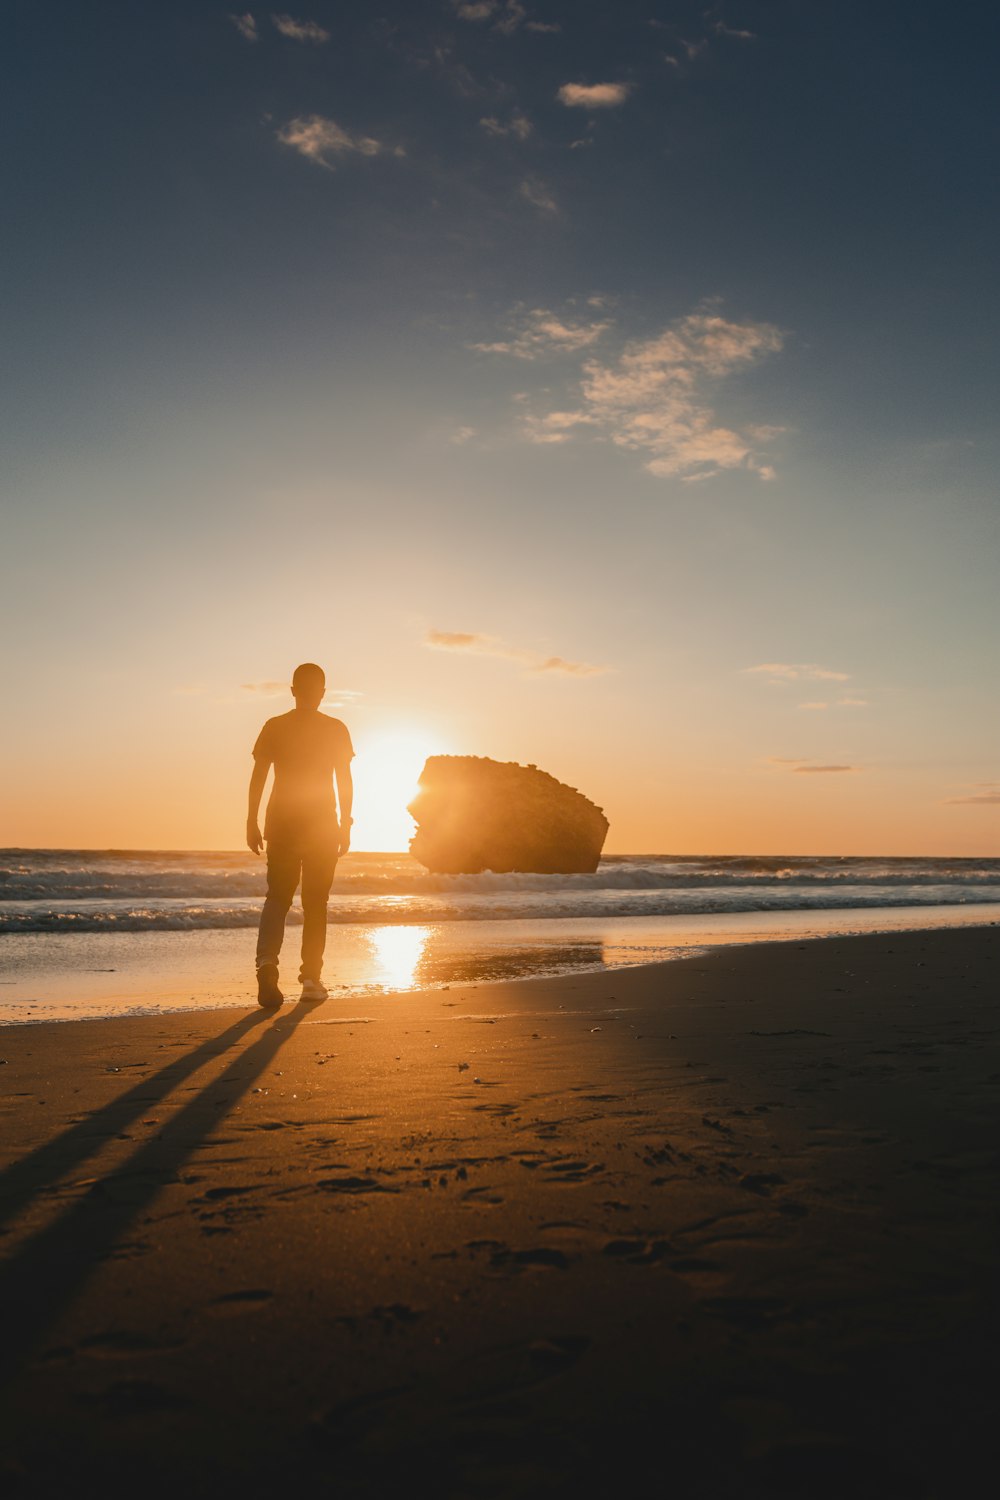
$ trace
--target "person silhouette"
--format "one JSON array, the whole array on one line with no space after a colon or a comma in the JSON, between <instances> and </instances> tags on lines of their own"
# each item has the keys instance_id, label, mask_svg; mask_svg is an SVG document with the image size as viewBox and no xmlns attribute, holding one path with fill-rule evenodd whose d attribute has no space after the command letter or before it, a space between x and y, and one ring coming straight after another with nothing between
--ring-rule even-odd
<instances>
[{"instance_id":1,"label":"person silhouette","mask_svg":"<svg viewBox=\"0 0 1000 1500\"><path fill-rule=\"evenodd\" d=\"M266 721L253 748L254 766L248 790L247 845L257 855L267 846L267 892L260 920L256 957L259 1004L266 1009L281 1006L284 997L278 983L278 966L287 914L300 881L303 918L300 977L302 1001L322 1001L329 997L321 978L326 936L327 904L338 858L350 850L353 792L351 761L355 752L345 723L319 712L326 686L324 671L314 663L303 663L294 670L291 687L296 708ZM275 773L262 837L258 823L259 806L270 767Z\"/></svg>"}]
</instances>

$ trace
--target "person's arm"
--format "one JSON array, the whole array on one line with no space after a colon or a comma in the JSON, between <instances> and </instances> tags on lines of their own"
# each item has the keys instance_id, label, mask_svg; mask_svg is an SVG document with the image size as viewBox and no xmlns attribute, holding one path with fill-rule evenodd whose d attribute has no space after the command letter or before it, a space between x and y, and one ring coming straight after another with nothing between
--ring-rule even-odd
<instances>
[{"instance_id":1,"label":"person's arm","mask_svg":"<svg viewBox=\"0 0 1000 1500\"><path fill-rule=\"evenodd\" d=\"M353 797L353 780L349 761L346 761L336 767L336 777L340 824L339 856L346 855L350 850Z\"/></svg>"},{"instance_id":2,"label":"person's arm","mask_svg":"<svg viewBox=\"0 0 1000 1500\"><path fill-rule=\"evenodd\" d=\"M246 841L250 851L258 855L263 851L264 843L258 823L259 807L271 762L262 757L254 759L254 767L249 784Z\"/></svg>"}]
</instances>

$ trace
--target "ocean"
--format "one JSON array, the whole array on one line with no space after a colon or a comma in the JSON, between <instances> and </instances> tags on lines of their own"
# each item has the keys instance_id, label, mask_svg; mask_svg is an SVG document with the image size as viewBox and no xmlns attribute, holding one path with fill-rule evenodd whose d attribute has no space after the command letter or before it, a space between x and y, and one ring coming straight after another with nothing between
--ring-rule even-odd
<instances>
[{"instance_id":1,"label":"ocean","mask_svg":"<svg viewBox=\"0 0 1000 1500\"><path fill-rule=\"evenodd\" d=\"M331 894L327 971L332 990L360 994L644 962L719 943L1000 921L1000 859L653 855L606 857L593 875L488 874L450 877L429 874L407 855L358 853L343 860ZM0 1022L94 1016L202 1005L246 1004L252 990L252 936L264 891L264 862L245 852L40 850L0 850ZM286 951L294 957L298 906L290 914Z\"/></svg>"}]
</instances>

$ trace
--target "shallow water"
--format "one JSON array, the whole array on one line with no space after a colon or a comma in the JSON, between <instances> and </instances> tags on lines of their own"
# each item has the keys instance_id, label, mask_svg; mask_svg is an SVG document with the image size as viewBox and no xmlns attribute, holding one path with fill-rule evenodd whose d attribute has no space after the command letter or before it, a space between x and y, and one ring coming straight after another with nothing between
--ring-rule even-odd
<instances>
[{"instance_id":1,"label":"shallow water","mask_svg":"<svg viewBox=\"0 0 1000 1500\"><path fill-rule=\"evenodd\" d=\"M858 933L994 925L1000 920L996 903L962 905L625 917L590 917L335 924L330 927L325 978L333 997L344 999L447 986L457 989L491 981L623 967L672 959L731 944L813 939ZM232 928L195 930L24 932L0 936L0 1024L99 1018L218 1007L244 1007L255 1002L252 930ZM288 927L283 978L285 993L295 996L299 928Z\"/></svg>"}]
</instances>

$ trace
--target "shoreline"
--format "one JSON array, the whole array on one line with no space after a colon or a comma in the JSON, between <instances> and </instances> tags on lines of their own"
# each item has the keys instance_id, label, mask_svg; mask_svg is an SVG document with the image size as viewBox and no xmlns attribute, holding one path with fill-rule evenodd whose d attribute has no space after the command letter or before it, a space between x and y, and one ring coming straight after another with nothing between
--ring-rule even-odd
<instances>
[{"instance_id":1,"label":"shoreline","mask_svg":"<svg viewBox=\"0 0 1000 1500\"><path fill-rule=\"evenodd\" d=\"M472 985L583 973L608 973L734 946L832 939L865 933L987 928L1000 923L1000 906L991 902L866 908L853 907L658 917L496 919L491 921L330 925L326 972L332 998L347 1001L402 992L433 991L454 984ZM0 936L0 1034L10 1026L208 1010L238 1009L255 1004L251 928L197 931L27 934ZM286 937L286 989L296 966L297 927L291 926Z\"/></svg>"},{"instance_id":2,"label":"shoreline","mask_svg":"<svg viewBox=\"0 0 1000 1500\"><path fill-rule=\"evenodd\" d=\"M346 1496L377 1497L418 1479L443 1497L585 1494L621 1482L661 1483L666 1470L693 1497L942 1496L963 1486L992 1452L997 1253L993 1224L1000 1029L994 996L1000 932L974 928L742 946L652 966L368 997L346 1015L340 1002L225 1018L211 1011L8 1028L1 1038L3 1257L6 1470L13 1495L55 1495L81 1473L141 1486L150 1494L234 1495L257 1483L330 1481Z\"/></svg>"}]
</instances>

